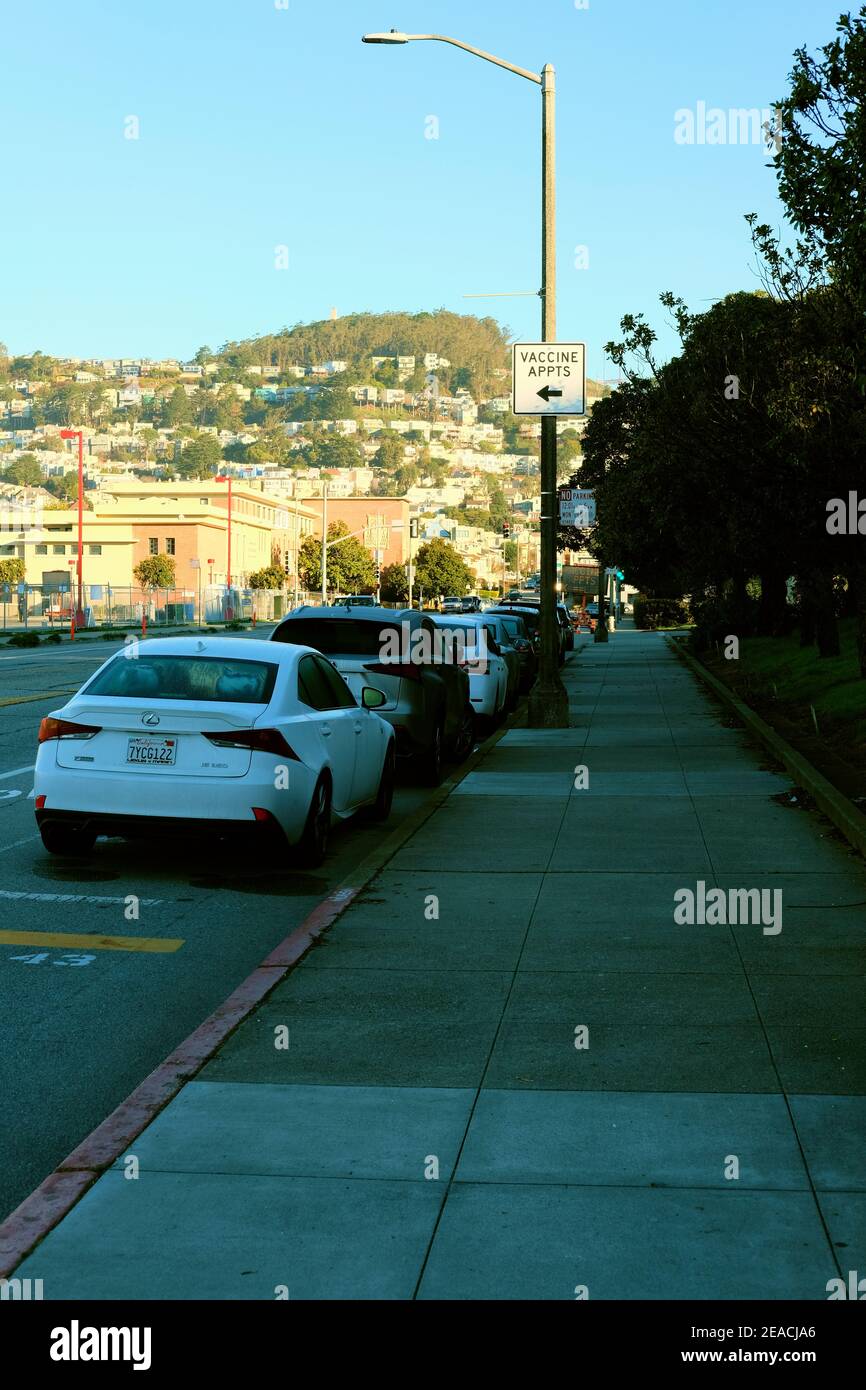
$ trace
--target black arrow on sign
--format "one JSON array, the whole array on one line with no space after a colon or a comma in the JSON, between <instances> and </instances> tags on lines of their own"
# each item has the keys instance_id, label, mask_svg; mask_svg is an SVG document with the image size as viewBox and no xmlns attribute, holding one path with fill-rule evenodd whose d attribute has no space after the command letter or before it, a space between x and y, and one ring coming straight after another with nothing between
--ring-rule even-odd
<instances>
[{"instance_id":1,"label":"black arrow on sign","mask_svg":"<svg viewBox=\"0 0 866 1390\"><path fill-rule=\"evenodd\" d=\"M549 402L550 397L562 397L563 391L557 388L552 388L546 385L536 394L546 402Z\"/></svg>"}]
</instances>

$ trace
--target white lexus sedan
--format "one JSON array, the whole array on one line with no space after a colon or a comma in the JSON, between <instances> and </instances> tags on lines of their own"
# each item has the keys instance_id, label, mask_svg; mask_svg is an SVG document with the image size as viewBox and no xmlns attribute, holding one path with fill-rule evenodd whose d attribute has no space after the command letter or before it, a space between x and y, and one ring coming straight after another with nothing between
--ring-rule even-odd
<instances>
[{"instance_id":1,"label":"white lexus sedan","mask_svg":"<svg viewBox=\"0 0 866 1390\"><path fill-rule=\"evenodd\" d=\"M322 862L331 825L367 806L375 819L388 819L393 794L395 733L374 710L386 702L383 692L365 686L360 704L331 664L312 648L248 639L204 636L135 641L105 662L64 706L41 721L35 772L35 812L43 843L54 854L82 854L91 850L97 836L208 835L236 837L244 833L298 847L297 860L311 866Z\"/></svg>"}]
</instances>

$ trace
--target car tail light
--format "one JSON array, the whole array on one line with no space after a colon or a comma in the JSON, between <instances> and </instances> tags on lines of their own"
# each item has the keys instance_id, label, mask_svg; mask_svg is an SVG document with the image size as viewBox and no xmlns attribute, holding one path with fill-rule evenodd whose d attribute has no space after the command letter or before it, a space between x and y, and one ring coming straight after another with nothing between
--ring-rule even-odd
<instances>
[{"instance_id":1,"label":"car tail light","mask_svg":"<svg viewBox=\"0 0 866 1390\"><path fill-rule=\"evenodd\" d=\"M35 809L40 810L44 808L47 798L46 794L41 794L35 798Z\"/></svg>"},{"instance_id":2,"label":"car tail light","mask_svg":"<svg viewBox=\"0 0 866 1390\"><path fill-rule=\"evenodd\" d=\"M52 739L73 738L83 739L90 738L101 731L101 727L82 724L67 720L50 717L42 718L39 729L38 738L39 745Z\"/></svg>"},{"instance_id":3,"label":"car tail light","mask_svg":"<svg viewBox=\"0 0 866 1390\"><path fill-rule=\"evenodd\" d=\"M203 736L218 747L231 747L244 748L273 755L277 757L301 761L286 741L281 731L271 728L225 732L203 732Z\"/></svg>"},{"instance_id":4,"label":"car tail light","mask_svg":"<svg viewBox=\"0 0 866 1390\"><path fill-rule=\"evenodd\" d=\"M266 823L274 820L274 818L269 810L259 807L253 807L252 810L256 821L262 823Z\"/></svg>"},{"instance_id":5,"label":"car tail light","mask_svg":"<svg viewBox=\"0 0 866 1390\"><path fill-rule=\"evenodd\" d=\"M366 670L373 673L391 676L401 679L420 681L422 677L423 666L418 664L378 662L366 666Z\"/></svg>"}]
</instances>

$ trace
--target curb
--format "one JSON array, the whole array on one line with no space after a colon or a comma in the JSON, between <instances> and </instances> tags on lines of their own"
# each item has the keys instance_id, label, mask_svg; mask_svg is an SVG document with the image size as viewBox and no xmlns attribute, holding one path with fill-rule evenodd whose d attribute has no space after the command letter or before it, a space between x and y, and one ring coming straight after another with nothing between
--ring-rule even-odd
<instances>
[{"instance_id":1,"label":"curb","mask_svg":"<svg viewBox=\"0 0 866 1390\"><path fill-rule=\"evenodd\" d=\"M798 784L808 792L818 807L862 856L866 859L866 818L855 805L757 714L736 696L694 656L683 648L678 641L669 637L665 639L683 661L735 712L737 716L768 748L794 778Z\"/></svg>"},{"instance_id":2,"label":"curb","mask_svg":"<svg viewBox=\"0 0 866 1390\"><path fill-rule=\"evenodd\" d=\"M523 709L514 713L462 763L456 775L449 777L331 892L308 915L223 1002L86 1137L0 1225L0 1278L8 1278L21 1261L62 1221L96 1181L214 1055L220 1046L256 1009L403 846L444 803L459 784L521 719Z\"/></svg>"}]
</instances>

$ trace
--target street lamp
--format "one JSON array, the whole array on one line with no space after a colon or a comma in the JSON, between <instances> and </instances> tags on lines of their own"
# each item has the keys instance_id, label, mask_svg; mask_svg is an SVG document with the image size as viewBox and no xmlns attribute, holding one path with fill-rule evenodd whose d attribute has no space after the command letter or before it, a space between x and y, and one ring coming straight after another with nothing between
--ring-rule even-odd
<instances>
[{"instance_id":1,"label":"street lamp","mask_svg":"<svg viewBox=\"0 0 866 1390\"><path fill-rule=\"evenodd\" d=\"M228 486L227 546L226 620L231 621L233 617L233 606L231 602L231 551L232 529L232 475L216 475L215 482L226 482Z\"/></svg>"},{"instance_id":2,"label":"street lamp","mask_svg":"<svg viewBox=\"0 0 866 1390\"><path fill-rule=\"evenodd\" d=\"M568 698L558 672L559 644L555 611L557 499L556 472L556 417L543 415L541 421L541 606L540 617L541 647L538 679L529 696L528 724L535 727L567 727L569 723ZM393 29L389 32L365 34L362 43L394 45L418 41L433 41L447 43L528 80L542 88L542 277L540 294L542 305L542 340L548 342L556 341L555 170L555 70L551 64L545 65L541 74L519 67L454 38L437 34L410 34Z\"/></svg>"},{"instance_id":3,"label":"street lamp","mask_svg":"<svg viewBox=\"0 0 866 1390\"><path fill-rule=\"evenodd\" d=\"M60 436L63 440L77 438L78 442L78 531L77 554L77 594L75 624L78 629L84 626L82 566L83 544L83 431L71 429L60 429Z\"/></svg>"}]
</instances>

